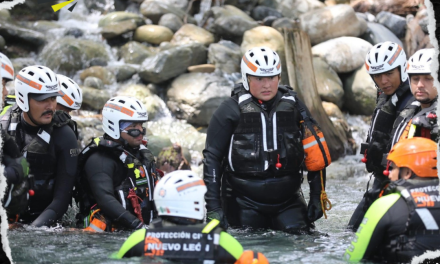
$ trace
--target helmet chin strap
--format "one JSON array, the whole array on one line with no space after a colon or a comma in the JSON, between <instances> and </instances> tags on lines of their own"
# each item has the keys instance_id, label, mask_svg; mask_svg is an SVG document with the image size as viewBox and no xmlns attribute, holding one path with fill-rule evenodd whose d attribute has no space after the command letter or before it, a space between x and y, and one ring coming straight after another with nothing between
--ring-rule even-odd
<instances>
[{"instance_id":1,"label":"helmet chin strap","mask_svg":"<svg viewBox=\"0 0 440 264\"><path fill-rule=\"evenodd\" d=\"M42 125L40 124L33 118L30 109L27 113L27 117L29 117L30 121L37 126L38 126Z\"/></svg>"}]
</instances>

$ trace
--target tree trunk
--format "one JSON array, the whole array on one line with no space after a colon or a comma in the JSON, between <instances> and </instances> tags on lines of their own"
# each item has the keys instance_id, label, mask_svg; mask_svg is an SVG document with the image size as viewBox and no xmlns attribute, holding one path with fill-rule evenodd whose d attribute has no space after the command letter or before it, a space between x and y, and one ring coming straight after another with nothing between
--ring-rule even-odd
<instances>
[{"instance_id":1,"label":"tree trunk","mask_svg":"<svg viewBox=\"0 0 440 264\"><path fill-rule=\"evenodd\" d=\"M322 130L329 148L332 160L336 160L345 154L345 144L347 144L347 138L344 138L336 129L324 110L320 97L317 90L313 66L310 40L307 34L300 29L300 25L297 21L296 26L292 31L284 28L282 30L284 37L287 68L287 72L290 85L298 94L299 99L303 101L311 113L313 117L318 123Z\"/></svg>"}]
</instances>

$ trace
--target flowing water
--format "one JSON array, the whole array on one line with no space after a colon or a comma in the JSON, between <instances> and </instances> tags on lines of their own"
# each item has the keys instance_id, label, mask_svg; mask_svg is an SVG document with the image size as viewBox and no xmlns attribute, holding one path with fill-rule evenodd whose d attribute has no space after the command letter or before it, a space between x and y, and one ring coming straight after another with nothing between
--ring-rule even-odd
<instances>
[{"instance_id":1,"label":"flowing water","mask_svg":"<svg viewBox=\"0 0 440 264\"><path fill-rule=\"evenodd\" d=\"M344 229L351 215L365 190L368 177L364 170L364 166L360 161L361 155L355 155L346 157L332 164L328 172L327 189L328 196L332 203L332 208L327 214L327 219L321 219L316 222L316 227L320 234L296 236L269 230L254 232L239 230L228 230L243 245L244 249L251 249L263 252L272 264L283 263L343 263L342 256L351 239L353 233ZM111 253L117 251L130 233L126 232L98 234L85 233L79 230L67 227L49 228L35 228L27 227L8 230L8 236L13 259L15 263L160 263L161 260L134 258L126 260L114 260L109 257ZM80 0L73 13L62 9L58 23L65 28L77 27L85 31L84 38L96 40L101 40L97 24L101 15L97 14L81 15L88 12ZM359 117L351 116L346 117L358 145L365 136L368 125ZM106 46L110 57L109 65L124 63L116 60L116 50ZM63 35L64 29L56 29L48 33L49 39L55 41ZM68 215L63 218L69 222L74 221L75 210L69 208ZM202 0L202 9L208 9L211 1ZM308 184L304 183L302 188L308 200ZM232 75L227 77L235 80L238 76ZM79 72L73 78L79 81ZM136 82L136 74L130 82ZM110 87L113 92L118 88Z\"/></svg>"}]
</instances>

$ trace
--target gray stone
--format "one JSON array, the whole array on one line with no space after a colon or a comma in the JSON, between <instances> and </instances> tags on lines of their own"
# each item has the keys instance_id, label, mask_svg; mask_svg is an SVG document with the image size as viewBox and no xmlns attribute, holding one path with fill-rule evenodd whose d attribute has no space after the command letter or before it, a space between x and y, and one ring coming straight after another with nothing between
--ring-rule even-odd
<instances>
[{"instance_id":1,"label":"gray stone","mask_svg":"<svg viewBox=\"0 0 440 264\"><path fill-rule=\"evenodd\" d=\"M111 97L109 92L105 90L101 90L89 87L83 86L81 86L81 87L83 94L83 102L82 104L94 110L102 110L102 109L105 104Z\"/></svg>"},{"instance_id":2,"label":"gray stone","mask_svg":"<svg viewBox=\"0 0 440 264\"><path fill-rule=\"evenodd\" d=\"M116 77L117 82L121 82L131 78L133 75L137 73L137 69L134 67L125 64L123 65L119 65L111 66L107 67Z\"/></svg>"},{"instance_id":3,"label":"gray stone","mask_svg":"<svg viewBox=\"0 0 440 264\"><path fill-rule=\"evenodd\" d=\"M167 94L169 99L167 103L168 107L178 119L186 119L190 124L204 126L208 125L213 113L224 100L228 98L233 84L225 79L214 74L202 73L189 73L181 75L172 82Z\"/></svg>"},{"instance_id":4,"label":"gray stone","mask_svg":"<svg viewBox=\"0 0 440 264\"><path fill-rule=\"evenodd\" d=\"M10 17L10 13L9 10L5 9L0 9L0 20L6 20L10 19L11 15Z\"/></svg>"},{"instance_id":5,"label":"gray stone","mask_svg":"<svg viewBox=\"0 0 440 264\"><path fill-rule=\"evenodd\" d=\"M125 20L120 22L109 24L103 27L101 32L102 36L106 39L110 39L124 34L133 31L137 28L137 23L133 20Z\"/></svg>"},{"instance_id":6,"label":"gray stone","mask_svg":"<svg viewBox=\"0 0 440 264\"><path fill-rule=\"evenodd\" d=\"M264 18L260 24L261 25L267 26L271 26L275 20L276 21L278 19L280 19L274 16L269 16L265 18Z\"/></svg>"},{"instance_id":7,"label":"gray stone","mask_svg":"<svg viewBox=\"0 0 440 264\"><path fill-rule=\"evenodd\" d=\"M294 19L299 18L300 15L308 12L315 9L320 9L325 7L325 4L317 0L272 0L275 2L276 8L278 11L282 13L284 17L286 17Z\"/></svg>"},{"instance_id":8,"label":"gray stone","mask_svg":"<svg viewBox=\"0 0 440 264\"><path fill-rule=\"evenodd\" d=\"M186 11L187 9L189 0L160 0L159 2L167 4L167 5L175 7L183 11ZM157 1L156 2L159 0L145 0L151 2Z\"/></svg>"},{"instance_id":9,"label":"gray stone","mask_svg":"<svg viewBox=\"0 0 440 264\"><path fill-rule=\"evenodd\" d=\"M348 109L351 114L360 115L370 115L373 113L376 103L377 90L373 81L367 71L364 65L353 72L350 76L345 79L344 84L344 88L345 92L344 97L344 107Z\"/></svg>"},{"instance_id":10,"label":"gray stone","mask_svg":"<svg viewBox=\"0 0 440 264\"><path fill-rule=\"evenodd\" d=\"M398 38L402 38L405 37L406 29L406 19L404 18L389 12L385 11L382 11L376 15L377 22L383 25L392 31Z\"/></svg>"},{"instance_id":11,"label":"gray stone","mask_svg":"<svg viewBox=\"0 0 440 264\"><path fill-rule=\"evenodd\" d=\"M146 58L142 64L141 68L139 72L139 76L145 81L155 83L159 83L168 80L177 76L185 72L190 65L192 52L190 48L186 47L175 47L160 52L154 56Z\"/></svg>"},{"instance_id":12,"label":"gray stone","mask_svg":"<svg viewBox=\"0 0 440 264\"><path fill-rule=\"evenodd\" d=\"M295 23L292 19L286 18L279 18L273 22L271 26L276 29L284 28L289 29L294 29L295 27Z\"/></svg>"},{"instance_id":13,"label":"gray stone","mask_svg":"<svg viewBox=\"0 0 440 264\"><path fill-rule=\"evenodd\" d=\"M103 84L109 85L114 83L116 82L116 78L112 72L106 68L101 66L93 66L88 68L81 72L80 76L80 80L84 82L86 78L90 76L98 78L103 82Z\"/></svg>"},{"instance_id":14,"label":"gray stone","mask_svg":"<svg viewBox=\"0 0 440 264\"><path fill-rule=\"evenodd\" d=\"M175 33L171 41L172 44L186 44L196 42L204 44L206 46L214 42L214 35L210 32L206 30L195 25L189 24L185 24Z\"/></svg>"},{"instance_id":15,"label":"gray stone","mask_svg":"<svg viewBox=\"0 0 440 264\"><path fill-rule=\"evenodd\" d=\"M207 62L208 50L203 44L193 42L195 43L190 43L182 45L179 46L182 47L186 47L190 49L191 49L192 54L191 57L190 66L195 65L204 64Z\"/></svg>"},{"instance_id":16,"label":"gray stone","mask_svg":"<svg viewBox=\"0 0 440 264\"><path fill-rule=\"evenodd\" d=\"M218 43L214 43L209 46L208 51L208 63L214 64L216 68L226 73L240 72L240 66L242 54L239 46L232 42L223 40Z\"/></svg>"},{"instance_id":17,"label":"gray stone","mask_svg":"<svg viewBox=\"0 0 440 264\"><path fill-rule=\"evenodd\" d=\"M367 41L373 45L375 45L379 43L387 41L391 41L396 43L403 47L403 45L399 38L395 37L397 36L387 28L381 24L369 22L367 24L368 27L365 33L359 37Z\"/></svg>"},{"instance_id":18,"label":"gray stone","mask_svg":"<svg viewBox=\"0 0 440 264\"><path fill-rule=\"evenodd\" d=\"M254 7L258 5L259 0L224 0L224 5L229 5L234 6L241 10L242 10L247 13L250 13L254 8Z\"/></svg>"},{"instance_id":19,"label":"gray stone","mask_svg":"<svg viewBox=\"0 0 440 264\"><path fill-rule=\"evenodd\" d=\"M68 29L64 32L64 36L72 36L76 38L78 38L82 37L84 33L81 29L77 28L70 28Z\"/></svg>"},{"instance_id":20,"label":"gray stone","mask_svg":"<svg viewBox=\"0 0 440 264\"><path fill-rule=\"evenodd\" d=\"M158 135L147 135L148 147L148 148L152 153L153 155L157 157L162 150L164 148L172 145L172 143L170 140L170 138L165 135L161 135L157 136Z\"/></svg>"},{"instance_id":21,"label":"gray stone","mask_svg":"<svg viewBox=\"0 0 440 264\"><path fill-rule=\"evenodd\" d=\"M77 71L85 68L89 66L91 60L99 58L108 62L109 58L106 48L102 43L95 42L91 40L81 39L77 39L70 37L64 37L45 46L39 57L44 64L56 72L72 75Z\"/></svg>"},{"instance_id":22,"label":"gray stone","mask_svg":"<svg viewBox=\"0 0 440 264\"><path fill-rule=\"evenodd\" d=\"M154 49L141 44L141 43L134 41L130 41L120 48L119 52L119 56L123 59L125 63L138 64L142 64L142 63L146 58L154 55L155 53Z\"/></svg>"},{"instance_id":23,"label":"gray stone","mask_svg":"<svg viewBox=\"0 0 440 264\"><path fill-rule=\"evenodd\" d=\"M140 26L145 24L144 18L141 15L128 12L113 12L108 14L101 18L98 24L100 27L104 27L108 25L115 24L117 24L123 21L129 20L135 22L137 26Z\"/></svg>"},{"instance_id":24,"label":"gray stone","mask_svg":"<svg viewBox=\"0 0 440 264\"><path fill-rule=\"evenodd\" d=\"M159 44L163 42L167 42L171 40L173 37L173 32L168 28L163 26L155 25L143 25L145 26L138 27L135 32L133 38L135 41L142 42L146 42L158 45Z\"/></svg>"},{"instance_id":25,"label":"gray stone","mask_svg":"<svg viewBox=\"0 0 440 264\"><path fill-rule=\"evenodd\" d=\"M322 58L318 57L313 57L313 64L316 82L317 87L320 98L324 101L330 102L335 104L339 107L342 107L343 103L344 90L342 86L342 82L337 74Z\"/></svg>"},{"instance_id":26,"label":"gray stone","mask_svg":"<svg viewBox=\"0 0 440 264\"><path fill-rule=\"evenodd\" d=\"M258 20L262 20L267 17L271 16L279 18L283 17L283 16L280 12L275 9L269 7L263 6L256 6L252 11L251 15L253 19Z\"/></svg>"},{"instance_id":27,"label":"gray stone","mask_svg":"<svg viewBox=\"0 0 440 264\"><path fill-rule=\"evenodd\" d=\"M429 17L425 16L427 17L422 18L419 20L419 24L421 28L425 34L429 34L428 29L429 21Z\"/></svg>"},{"instance_id":28,"label":"gray stone","mask_svg":"<svg viewBox=\"0 0 440 264\"><path fill-rule=\"evenodd\" d=\"M323 100L322 105L326 113L330 118L332 117L340 119L345 119L343 114L337 105L333 103L324 101Z\"/></svg>"},{"instance_id":29,"label":"gray stone","mask_svg":"<svg viewBox=\"0 0 440 264\"><path fill-rule=\"evenodd\" d=\"M41 33L18 24L15 22L7 20L0 20L0 35L7 39L12 38L31 44L35 46L41 46L45 44L46 40L45 36Z\"/></svg>"},{"instance_id":30,"label":"gray stone","mask_svg":"<svg viewBox=\"0 0 440 264\"><path fill-rule=\"evenodd\" d=\"M91 76L87 76L89 77L86 77L83 83L84 83L84 87L85 86L102 90L104 89L104 85L101 79Z\"/></svg>"},{"instance_id":31,"label":"gray stone","mask_svg":"<svg viewBox=\"0 0 440 264\"><path fill-rule=\"evenodd\" d=\"M151 1L145 0L140 6L140 10L143 15L149 19L155 24L157 24L160 19L163 15L168 13L172 13L179 17L183 21L185 21L185 16L186 18L188 23L195 24L197 24L197 22L193 17L189 15L187 16L186 12L180 9L161 1Z\"/></svg>"},{"instance_id":32,"label":"gray stone","mask_svg":"<svg viewBox=\"0 0 440 264\"><path fill-rule=\"evenodd\" d=\"M177 15L170 13L168 14L164 14L160 19L158 23L158 25L163 26L168 28L175 33L176 32L182 27L184 23L183 22Z\"/></svg>"},{"instance_id":33,"label":"gray stone","mask_svg":"<svg viewBox=\"0 0 440 264\"><path fill-rule=\"evenodd\" d=\"M255 21L249 21L237 16L231 17L221 17L215 20L215 31L217 35L221 36L225 39L234 40L243 36L244 32L253 28L254 28L260 25Z\"/></svg>"},{"instance_id":34,"label":"gray stone","mask_svg":"<svg viewBox=\"0 0 440 264\"><path fill-rule=\"evenodd\" d=\"M52 21L40 20L41 21L37 21L32 24L32 28L40 32L46 32L52 29L55 29L62 28L62 26Z\"/></svg>"}]
</instances>

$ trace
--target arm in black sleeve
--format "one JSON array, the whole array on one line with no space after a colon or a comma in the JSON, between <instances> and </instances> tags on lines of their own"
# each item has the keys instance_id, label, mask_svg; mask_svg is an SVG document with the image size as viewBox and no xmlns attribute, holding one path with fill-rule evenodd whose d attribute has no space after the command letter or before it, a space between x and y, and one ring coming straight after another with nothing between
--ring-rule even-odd
<instances>
[{"instance_id":1,"label":"arm in black sleeve","mask_svg":"<svg viewBox=\"0 0 440 264\"><path fill-rule=\"evenodd\" d=\"M133 229L140 223L140 220L135 216L126 210L114 195L114 190L113 177L115 173L124 173L121 169L117 169L119 161L111 159L110 157L100 153L95 153L90 156L85 165L86 176L94 198L105 216L111 220L119 223L125 227Z\"/></svg>"},{"instance_id":2,"label":"arm in black sleeve","mask_svg":"<svg viewBox=\"0 0 440 264\"><path fill-rule=\"evenodd\" d=\"M52 138L54 145L54 155L57 159L54 192L52 201L49 205L32 224L35 226L49 226L59 219L65 214L72 199L73 186L74 186L77 167L77 161L78 147L75 135L71 128L67 126L54 129L52 134Z\"/></svg>"},{"instance_id":3,"label":"arm in black sleeve","mask_svg":"<svg viewBox=\"0 0 440 264\"><path fill-rule=\"evenodd\" d=\"M205 199L207 204L207 210L211 211L221 207L220 194L221 176L223 172L222 161L228 150L230 143L231 137L239 121L240 113L237 102L236 102L231 98L227 98L219 107L212 116L207 132L207 137L205 147L203 151L204 159L204 180L208 190L205 195Z\"/></svg>"}]
</instances>

